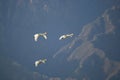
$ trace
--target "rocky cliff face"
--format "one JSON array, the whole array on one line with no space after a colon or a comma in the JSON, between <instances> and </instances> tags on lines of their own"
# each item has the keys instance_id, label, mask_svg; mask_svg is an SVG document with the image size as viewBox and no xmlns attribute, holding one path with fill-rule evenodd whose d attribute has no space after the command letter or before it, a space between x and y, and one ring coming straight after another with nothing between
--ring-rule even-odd
<instances>
[{"instance_id":1,"label":"rocky cliff face","mask_svg":"<svg viewBox=\"0 0 120 80\"><path fill-rule=\"evenodd\" d=\"M58 59L63 57L63 54L67 65L67 63L69 63L73 64L74 63L78 63L78 64L74 69L73 73L70 74L75 76L72 76L77 78L75 79L88 80L119 80L120 78L118 75L120 74L120 57L119 59L120 53L119 55L120 49L120 42L119 44L120 36L120 27L119 29L120 23L120 15L119 17L120 11L120 6L114 6L110 9L106 10L104 14L100 17L99 17L94 21L84 26L81 33L71 42L68 44L62 47L53 57L53 58ZM70 66L71 65L67 66L70 67ZM73 66L72 64L71 66Z\"/></svg>"}]
</instances>

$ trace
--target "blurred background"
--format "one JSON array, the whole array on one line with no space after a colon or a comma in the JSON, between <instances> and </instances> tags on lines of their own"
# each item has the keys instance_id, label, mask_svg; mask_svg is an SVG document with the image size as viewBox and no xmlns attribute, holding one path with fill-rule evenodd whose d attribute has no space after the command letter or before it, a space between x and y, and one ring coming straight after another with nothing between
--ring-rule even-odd
<instances>
[{"instance_id":1,"label":"blurred background","mask_svg":"<svg viewBox=\"0 0 120 80\"><path fill-rule=\"evenodd\" d=\"M119 80L120 70L120 41L119 43L120 37L120 27L119 29L120 23L120 0L0 0L0 57L1 55L0 61L1 65L0 66L0 79L3 80ZM48 39L46 41L44 38L40 37L36 43L33 37L35 33L42 33L47 32ZM74 33L74 37L59 41L59 37L64 34L68 34L69 33ZM43 64L36 68L34 65L34 62L39 59L43 59L46 58L47 62Z\"/></svg>"}]
</instances>

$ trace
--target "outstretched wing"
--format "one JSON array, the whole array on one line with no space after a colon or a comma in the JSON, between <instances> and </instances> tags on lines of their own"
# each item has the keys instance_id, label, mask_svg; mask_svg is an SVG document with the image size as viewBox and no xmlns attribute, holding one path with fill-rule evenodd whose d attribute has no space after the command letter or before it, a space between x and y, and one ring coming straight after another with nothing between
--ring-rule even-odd
<instances>
[{"instance_id":1,"label":"outstretched wing","mask_svg":"<svg viewBox=\"0 0 120 80\"><path fill-rule=\"evenodd\" d=\"M35 34L34 36L34 40L37 41L39 36L39 34Z\"/></svg>"},{"instance_id":2,"label":"outstretched wing","mask_svg":"<svg viewBox=\"0 0 120 80\"><path fill-rule=\"evenodd\" d=\"M75 34L72 33L70 34L65 35L68 37L71 37Z\"/></svg>"},{"instance_id":3,"label":"outstretched wing","mask_svg":"<svg viewBox=\"0 0 120 80\"><path fill-rule=\"evenodd\" d=\"M61 35L63 36L60 36L59 40L61 40L67 37L64 36L66 35Z\"/></svg>"},{"instance_id":4,"label":"outstretched wing","mask_svg":"<svg viewBox=\"0 0 120 80\"><path fill-rule=\"evenodd\" d=\"M35 61L35 66L36 68L39 64L39 61Z\"/></svg>"},{"instance_id":5,"label":"outstretched wing","mask_svg":"<svg viewBox=\"0 0 120 80\"><path fill-rule=\"evenodd\" d=\"M47 36L45 35L42 36L46 39L47 39Z\"/></svg>"}]
</instances>

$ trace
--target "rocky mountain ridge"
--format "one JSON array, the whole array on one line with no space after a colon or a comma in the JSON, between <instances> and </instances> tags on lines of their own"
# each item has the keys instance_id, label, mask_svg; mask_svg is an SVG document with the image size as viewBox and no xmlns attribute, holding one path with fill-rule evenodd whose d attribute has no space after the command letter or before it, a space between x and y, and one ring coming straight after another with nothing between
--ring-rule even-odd
<instances>
[{"instance_id":1,"label":"rocky mountain ridge","mask_svg":"<svg viewBox=\"0 0 120 80\"><path fill-rule=\"evenodd\" d=\"M64 46L52 57L57 58L58 58L62 55L67 55L66 60L67 62L76 61L80 64L78 66L75 70L74 73L78 75L78 77L81 76L79 79L86 80L94 80L98 79L96 76L100 78L100 80L110 80L113 78L114 80L114 76L119 75L120 71L120 64L119 60L114 60L110 57L107 55L116 54L114 55L119 55L118 49L117 50L118 53L113 53L109 54L109 52L111 52L110 49L113 50L112 47L112 44L115 44L116 47L114 48L118 48L119 46L118 40L119 41L120 37L119 35L120 29L119 27L120 23L120 15L119 17L120 11L120 7L118 6L114 6L110 9L106 10L104 14L100 17L99 16L96 20L89 24L84 26L81 33L70 43ZM100 72L101 74L99 74L93 77L91 77L89 72L91 72L92 71L85 72L83 76L82 72L83 74L82 70L83 72L86 66L89 69L93 68L92 69L93 71L97 71L101 70ZM112 40L112 36L114 38L112 42L108 44L105 43L107 38L108 42ZM107 48L110 51L108 52L106 52ZM93 73L94 75L99 72L95 72L97 73ZM105 45L101 46L103 44L105 44L107 45L105 46ZM101 76L99 75L103 74L105 75ZM104 49L101 47L106 46L104 48ZM117 80L120 78L117 76L118 79ZM83 77L86 76L87 78ZM97 59L95 57L96 55ZM104 37L105 35L105 39ZM117 40L115 39L119 39ZM116 44L117 42L118 44ZM109 46L110 44L111 46ZM113 52L115 51L111 51ZM82 74L82 77L81 75Z\"/></svg>"}]
</instances>

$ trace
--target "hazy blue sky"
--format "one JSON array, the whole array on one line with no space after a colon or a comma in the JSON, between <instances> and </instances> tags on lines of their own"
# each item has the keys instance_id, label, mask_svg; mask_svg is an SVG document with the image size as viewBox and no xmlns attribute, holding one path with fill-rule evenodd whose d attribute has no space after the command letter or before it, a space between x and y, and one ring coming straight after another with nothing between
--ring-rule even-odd
<instances>
[{"instance_id":1,"label":"hazy blue sky","mask_svg":"<svg viewBox=\"0 0 120 80\"><path fill-rule=\"evenodd\" d=\"M14 3L10 3L13 4L13 9L9 11L7 18L8 18L8 22L6 32L6 43L5 47L7 48L7 55L14 59L20 63L31 69L36 70L38 70L34 68L34 61L40 58L48 58L48 61L51 60L53 54L61 47L71 41L74 37L67 40L61 41L58 40L60 35L68 33L74 33L76 37L80 32L83 26L88 23L94 20L99 16L101 16L105 9L111 6L112 4L112 2L108 4L107 4L106 0L104 3L104 0L31 0L34 2L30 3L29 1L22 0L19 2L20 0L18 0ZM41 33L43 32L48 32L48 40L44 40L43 38L39 38L38 42L35 42L33 38L33 35L36 33Z\"/></svg>"}]
</instances>

